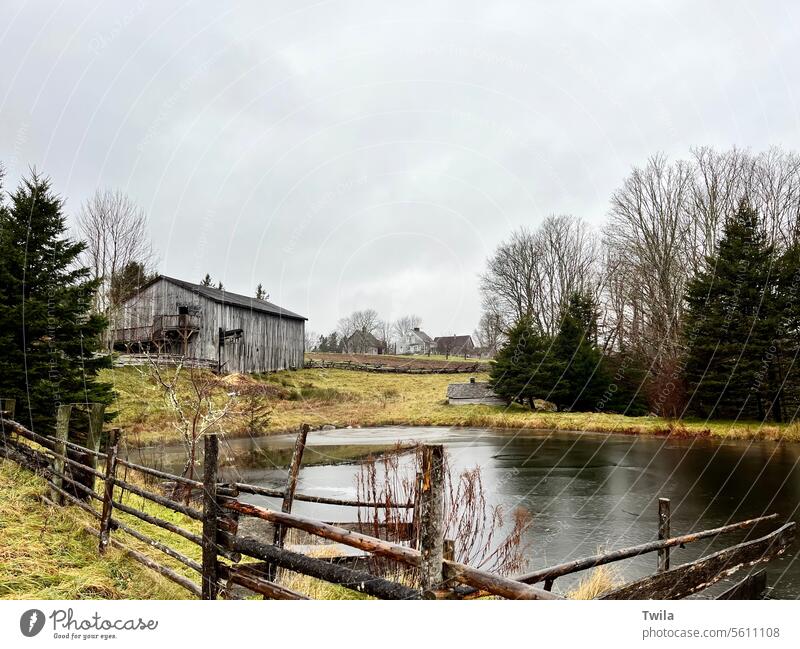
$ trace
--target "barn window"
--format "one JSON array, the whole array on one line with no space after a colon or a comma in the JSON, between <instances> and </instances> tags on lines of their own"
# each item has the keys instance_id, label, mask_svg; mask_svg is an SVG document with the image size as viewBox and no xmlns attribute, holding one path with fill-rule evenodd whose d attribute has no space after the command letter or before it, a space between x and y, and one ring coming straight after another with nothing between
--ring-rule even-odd
<instances>
[{"instance_id":1,"label":"barn window","mask_svg":"<svg viewBox=\"0 0 800 649\"><path fill-rule=\"evenodd\" d=\"M177 313L180 315L189 315L200 316L200 308L199 304L191 304L179 302L176 303Z\"/></svg>"}]
</instances>

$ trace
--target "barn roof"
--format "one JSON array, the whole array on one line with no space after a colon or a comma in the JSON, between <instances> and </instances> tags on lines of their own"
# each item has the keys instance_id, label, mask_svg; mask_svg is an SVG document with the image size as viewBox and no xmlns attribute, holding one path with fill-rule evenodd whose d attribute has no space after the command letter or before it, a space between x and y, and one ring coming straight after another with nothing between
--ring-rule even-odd
<instances>
[{"instance_id":1,"label":"barn roof","mask_svg":"<svg viewBox=\"0 0 800 649\"><path fill-rule=\"evenodd\" d=\"M159 275L141 288L144 288L160 280L166 281L179 286L220 304L225 304L289 319L307 320L307 318L267 301L217 288L197 284L163 275Z\"/></svg>"},{"instance_id":2,"label":"barn roof","mask_svg":"<svg viewBox=\"0 0 800 649\"><path fill-rule=\"evenodd\" d=\"M449 384L447 390L447 399L475 399L498 398L488 382L470 382L468 383L457 383Z\"/></svg>"}]
</instances>

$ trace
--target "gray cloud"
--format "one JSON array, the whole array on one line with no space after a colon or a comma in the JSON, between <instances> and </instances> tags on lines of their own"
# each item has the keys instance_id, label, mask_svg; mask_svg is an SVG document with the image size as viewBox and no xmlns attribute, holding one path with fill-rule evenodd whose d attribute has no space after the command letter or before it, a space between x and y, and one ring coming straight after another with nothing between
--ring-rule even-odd
<instances>
[{"instance_id":1,"label":"gray cloud","mask_svg":"<svg viewBox=\"0 0 800 649\"><path fill-rule=\"evenodd\" d=\"M208 271L232 290L250 293L262 281L275 301L310 316L310 328L324 332L352 308L376 307L387 318L413 311L433 334L471 331L480 315L477 275L487 254L516 225L535 225L550 213L573 213L601 225L610 194L630 169L656 150L683 157L692 145L798 148L798 7L788 2L759 7L748 3L651 3L407 2L282 2L161 4L141 0L120 10L105 2L6 2L0 34L0 156L11 187L30 163L50 174L72 213L98 185L124 189L147 210L164 272L196 280Z\"/></svg>"}]
</instances>

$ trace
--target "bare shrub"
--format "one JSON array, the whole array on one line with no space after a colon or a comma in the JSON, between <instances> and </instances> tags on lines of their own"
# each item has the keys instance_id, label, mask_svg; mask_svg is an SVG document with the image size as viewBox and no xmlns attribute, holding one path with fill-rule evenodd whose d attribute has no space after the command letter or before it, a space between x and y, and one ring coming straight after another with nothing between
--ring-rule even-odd
<instances>
[{"instance_id":1,"label":"bare shrub","mask_svg":"<svg viewBox=\"0 0 800 649\"><path fill-rule=\"evenodd\" d=\"M485 484L479 467L454 472L445 455L445 493L444 516L445 538L454 541L454 557L456 561L505 575L516 573L522 570L526 565L524 536L532 521L531 513L522 508L515 508L511 513L510 530L506 524L506 514L501 506L491 505L487 501ZM379 508L359 508L358 519L364 533L395 542L408 541L414 542L418 531L413 529L413 508L400 508L390 506L397 504L414 504L417 500L417 476L421 469L421 447L398 447L379 455L370 455L362 461L356 479L357 499L362 502L380 503L387 506ZM396 564L376 559L371 568L379 574L396 573ZM415 581L417 576L409 571L408 580Z\"/></svg>"},{"instance_id":2,"label":"bare shrub","mask_svg":"<svg viewBox=\"0 0 800 649\"><path fill-rule=\"evenodd\" d=\"M168 372L153 359L147 367L151 378L161 389L174 418L173 426L179 432L186 455L182 476L189 479L194 479L197 460L198 441L205 435L218 434L222 432L220 426L222 422L232 414L235 401L235 393L224 390L219 378L207 370L191 367L186 369L180 364ZM183 496L188 503L192 491L176 484L172 496L176 498Z\"/></svg>"}]
</instances>

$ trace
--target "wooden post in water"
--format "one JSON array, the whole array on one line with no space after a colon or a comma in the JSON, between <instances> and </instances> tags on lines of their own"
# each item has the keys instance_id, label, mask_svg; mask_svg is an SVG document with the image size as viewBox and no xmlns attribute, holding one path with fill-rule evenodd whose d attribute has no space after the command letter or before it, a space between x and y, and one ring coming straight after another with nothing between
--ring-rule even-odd
<instances>
[{"instance_id":1,"label":"wooden post in water","mask_svg":"<svg viewBox=\"0 0 800 649\"><path fill-rule=\"evenodd\" d=\"M217 534L218 527L217 522L219 512L218 508L216 488L217 484L219 444L217 435L207 433L204 437L204 468L203 491L203 523L202 546L202 600L214 600L217 596L218 587Z\"/></svg>"},{"instance_id":2,"label":"wooden post in water","mask_svg":"<svg viewBox=\"0 0 800 649\"><path fill-rule=\"evenodd\" d=\"M670 499L666 498L658 498L658 515L659 519L658 534L658 540L662 540L670 538L671 517L671 506ZM670 569L670 548L664 548L657 551L657 572L663 572Z\"/></svg>"},{"instance_id":3,"label":"wooden post in water","mask_svg":"<svg viewBox=\"0 0 800 649\"><path fill-rule=\"evenodd\" d=\"M56 417L55 444L53 449L55 453L63 456L67 456L67 449L66 442L68 438L69 428L69 424L72 408L72 404L64 404L58 406ZM54 456L53 461L53 470L54 472L53 481L59 489L63 489L63 480L62 476L65 470L65 462L63 457ZM59 492L55 490L51 490L51 499L58 504L64 504L63 498Z\"/></svg>"},{"instance_id":4,"label":"wooden post in water","mask_svg":"<svg viewBox=\"0 0 800 649\"><path fill-rule=\"evenodd\" d=\"M110 432L106 453L107 454L106 461L102 512L100 522L99 547L99 553L104 554L110 541L111 521L113 509L113 495L120 431L118 428L113 428Z\"/></svg>"},{"instance_id":5,"label":"wooden post in water","mask_svg":"<svg viewBox=\"0 0 800 649\"><path fill-rule=\"evenodd\" d=\"M295 493L308 433L310 430L310 425L303 423L297 437L292 457L286 489L284 495L281 511L285 513L291 513ZM274 546L283 547L287 530L284 526L276 524L274 534Z\"/></svg>"},{"instance_id":6,"label":"wooden post in water","mask_svg":"<svg viewBox=\"0 0 800 649\"><path fill-rule=\"evenodd\" d=\"M421 587L423 591L431 590L439 586L443 581L444 537L444 451L442 445L424 445L422 449L422 486L420 494L420 547L421 555L420 575Z\"/></svg>"}]
</instances>

